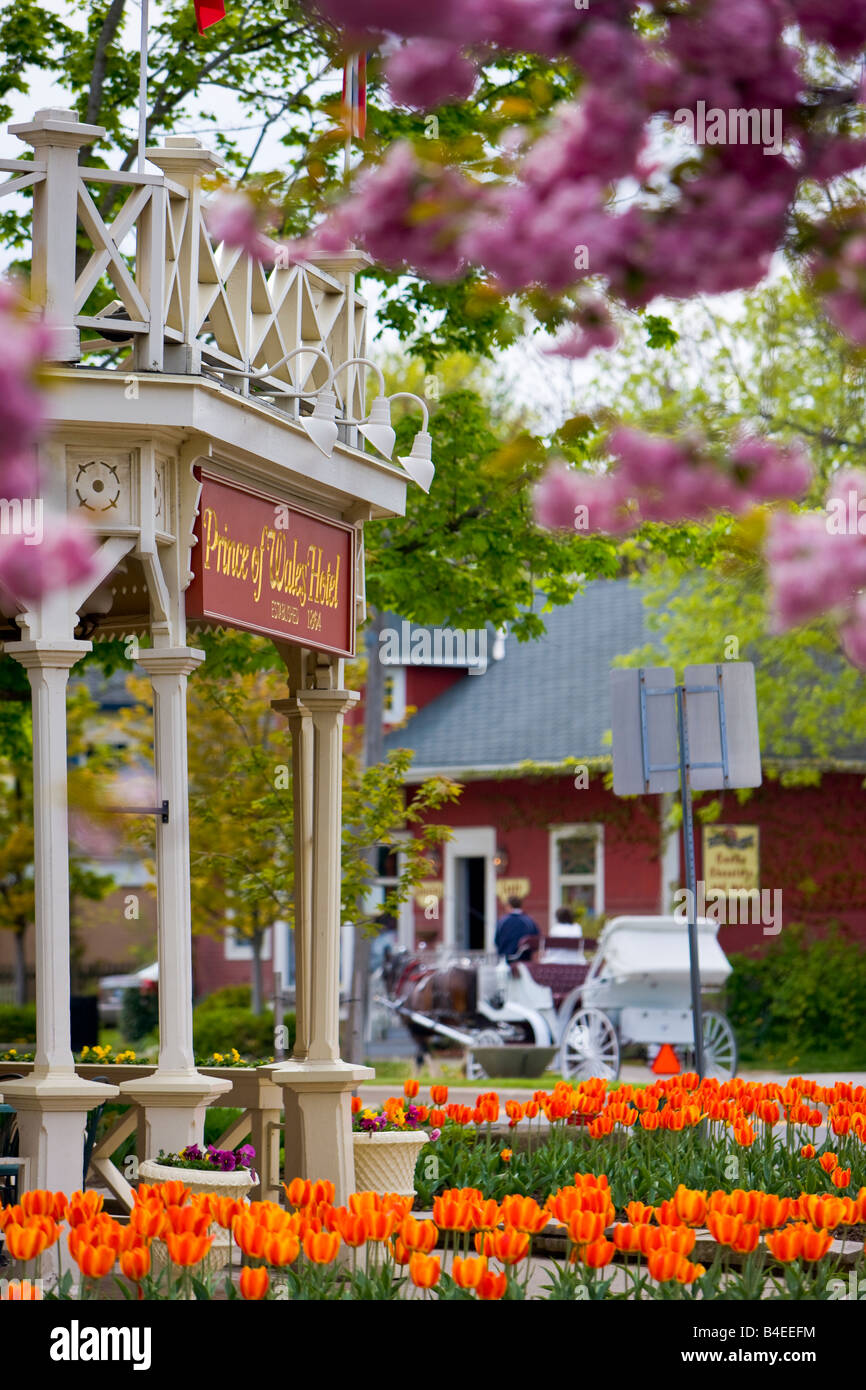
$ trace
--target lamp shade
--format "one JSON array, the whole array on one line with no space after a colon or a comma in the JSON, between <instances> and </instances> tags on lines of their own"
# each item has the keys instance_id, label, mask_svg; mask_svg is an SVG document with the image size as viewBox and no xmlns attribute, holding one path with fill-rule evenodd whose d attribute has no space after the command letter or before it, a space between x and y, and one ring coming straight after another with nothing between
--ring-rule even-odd
<instances>
[{"instance_id":1,"label":"lamp shade","mask_svg":"<svg viewBox=\"0 0 866 1390\"><path fill-rule=\"evenodd\" d=\"M417 433L409 456L400 456L399 461L409 475L425 493L429 493L435 472L435 468L432 462L432 438L429 432L422 430Z\"/></svg>"},{"instance_id":2,"label":"lamp shade","mask_svg":"<svg viewBox=\"0 0 866 1390\"><path fill-rule=\"evenodd\" d=\"M338 437L338 427L336 421L336 394L330 391L322 390L317 396L312 416L301 416L299 421L314 443L326 457L331 457Z\"/></svg>"},{"instance_id":3,"label":"lamp shade","mask_svg":"<svg viewBox=\"0 0 866 1390\"><path fill-rule=\"evenodd\" d=\"M377 396L372 403L369 419L359 426L359 432L373 447L390 460L392 456L396 438L395 431L391 424L390 403L385 396Z\"/></svg>"}]
</instances>

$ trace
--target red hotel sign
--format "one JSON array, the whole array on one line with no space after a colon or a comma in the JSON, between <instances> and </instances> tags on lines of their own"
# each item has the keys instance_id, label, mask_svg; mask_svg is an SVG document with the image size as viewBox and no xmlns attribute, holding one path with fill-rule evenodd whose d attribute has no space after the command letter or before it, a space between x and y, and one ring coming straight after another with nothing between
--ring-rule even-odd
<instances>
[{"instance_id":1,"label":"red hotel sign","mask_svg":"<svg viewBox=\"0 0 866 1390\"><path fill-rule=\"evenodd\" d=\"M202 473L202 491L195 531L198 543L192 550L193 579L187 592L187 615L192 620L206 620L341 655L355 655L354 528L312 514Z\"/></svg>"}]
</instances>

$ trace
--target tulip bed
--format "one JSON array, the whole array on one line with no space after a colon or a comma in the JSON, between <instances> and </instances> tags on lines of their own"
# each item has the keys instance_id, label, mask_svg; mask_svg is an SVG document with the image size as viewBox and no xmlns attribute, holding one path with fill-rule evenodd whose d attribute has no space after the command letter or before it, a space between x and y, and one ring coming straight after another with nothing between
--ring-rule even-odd
<instances>
[{"instance_id":1,"label":"tulip bed","mask_svg":"<svg viewBox=\"0 0 866 1390\"><path fill-rule=\"evenodd\" d=\"M288 1206L190 1193L181 1181L139 1187L128 1222L121 1223L102 1211L102 1196L91 1191L66 1195L38 1190L23 1194L20 1204L0 1210L7 1251L21 1268L3 1287L3 1298L85 1299L106 1296L109 1275L128 1298L261 1300L526 1299L584 1300L720 1297L727 1299L841 1297L838 1260L832 1254L833 1231L866 1218L866 1188L855 1198L807 1194L794 1199L757 1191L705 1192L679 1186L672 1198L653 1208L636 1200L627 1204L619 1222L606 1175L575 1173L573 1182L550 1194L543 1206L533 1198L510 1193L499 1202L472 1188L452 1189L435 1199L432 1220L412 1216L409 1199L393 1194L353 1193L346 1207L335 1207L332 1183L296 1179L285 1188ZM567 1259L542 1269L531 1259L533 1238L552 1224L565 1235ZM203 1271L217 1225L231 1230L238 1266L215 1274ZM40 1286L40 1266L46 1252L60 1242L65 1229L71 1264L47 1293ZM715 1255L708 1267L689 1259L703 1225L714 1241ZM168 1261L152 1261L152 1243L164 1243Z\"/></svg>"},{"instance_id":2,"label":"tulip bed","mask_svg":"<svg viewBox=\"0 0 866 1390\"><path fill-rule=\"evenodd\" d=\"M420 1205L428 1209L436 1194L449 1187L475 1186L492 1198L514 1191L543 1201L546 1194L567 1181L575 1169L605 1173L617 1208L636 1198L650 1204L670 1198L680 1184L699 1189L759 1189L791 1195L845 1192L866 1185L866 1087L841 1082L828 1089L798 1076L783 1086L773 1083L703 1080L692 1073L638 1087L627 1085L611 1088L601 1079L577 1084L557 1083L552 1092L538 1091L525 1103L508 1099L503 1105L495 1091L479 1095L474 1106L448 1104L447 1087L431 1086L431 1106L419 1108L423 1122L442 1131L436 1144L421 1154L416 1177ZM403 1089L418 1113L417 1082L408 1080ZM825 1138L816 1145L816 1131L825 1125ZM508 1141L502 1143L502 1123L507 1122ZM385 1105L393 1117L395 1101Z\"/></svg>"},{"instance_id":3,"label":"tulip bed","mask_svg":"<svg viewBox=\"0 0 866 1390\"><path fill-rule=\"evenodd\" d=\"M138 1188L128 1223L105 1213L98 1193L25 1192L18 1205L0 1209L0 1229L14 1266L3 1297L101 1298L120 1287L128 1298L393 1300L398 1299L838 1299L863 1272L863 1232L866 1225L866 1088L840 1083L829 1089L796 1077L785 1086L703 1081L689 1075L643 1087L608 1088L604 1082L562 1083L524 1103L505 1101L504 1114L513 1136L505 1147L498 1127L503 1109L495 1092L483 1093L472 1108L448 1104L447 1087L431 1086L430 1106L418 1100L418 1082L406 1081L403 1098L386 1101L389 1127L400 1128L400 1114L410 1109L442 1134L418 1160L419 1208L432 1210L432 1221L412 1214L408 1198L359 1192L337 1207L332 1184L296 1179L285 1187L286 1206L192 1193L181 1181ZM231 1231L234 1268L209 1274L206 1259L217 1227ZM59 1279L43 1293L36 1281L46 1252L56 1245L70 1254ZM540 1234L559 1236L563 1259L538 1254ZM841 1240L858 1258L842 1267ZM161 1241L166 1257L152 1261L152 1242ZM691 1258L699 1238L701 1245L703 1264ZM819 1146L812 1142L823 1125L827 1133Z\"/></svg>"}]
</instances>

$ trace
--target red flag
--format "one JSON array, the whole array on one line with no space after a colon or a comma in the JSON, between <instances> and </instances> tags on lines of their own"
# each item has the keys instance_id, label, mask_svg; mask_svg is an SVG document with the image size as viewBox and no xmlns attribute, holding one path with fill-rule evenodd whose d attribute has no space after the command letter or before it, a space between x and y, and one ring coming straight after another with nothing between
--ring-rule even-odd
<instances>
[{"instance_id":1,"label":"red flag","mask_svg":"<svg viewBox=\"0 0 866 1390\"><path fill-rule=\"evenodd\" d=\"M360 139L364 138L366 130L366 53L356 53L349 58L344 68L342 96L343 112L343 120L348 134Z\"/></svg>"},{"instance_id":2,"label":"red flag","mask_svg":"<svg viewBox=\"0 0 866 1390\"><path fill-rule=\"evenodd\" d=\"M194 5L199 34L203 34L205 29L218 22L224 18L226 13L223 0L194 0Z\"/></svg>"}]
</instances>

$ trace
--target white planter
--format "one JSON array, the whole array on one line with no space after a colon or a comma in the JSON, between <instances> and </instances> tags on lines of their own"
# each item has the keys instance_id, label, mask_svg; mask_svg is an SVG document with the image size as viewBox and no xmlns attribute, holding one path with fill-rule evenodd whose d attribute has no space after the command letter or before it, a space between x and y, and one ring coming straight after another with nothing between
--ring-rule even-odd
<instances>
[{"instance_id":1,"label":"white planter","mask_svg":"<svg viewBox=\"0 0 866 1390\"><path fill-rule=\"evenodd\" d=\"M425 1131L387 1132L375 1133L354 1132L353 1140L356 1191L372 1191L382 1194L390 1192L414 1198L416 1194L414 1185L415 1167L422 1148L430 1141Z\"/></svg>"},{"instance_id":2,"label":"white planter","mask_svg":"<svg viewBox=\"0 0 866 1390\"><path fill-rule=\"evenodd\" d=\"M253 1175L250 1169L239 1169L229 1172L218 1170L211 1171L173 1167L148 1159L139 1166L139 1178L150 1185L179 1180L195 1194L207 1193L244 1201L253 1184ZM231 1232L216 1225L212 1225L213 1242L208 1253L195 1270L201 1273L214 1273L229 1263L232 1241ZM155 1273L164 1268L167 1261L167 1249L163 1241L154 1241L152 1248L152 1256Z\"/></svg>"}]
</instances>

